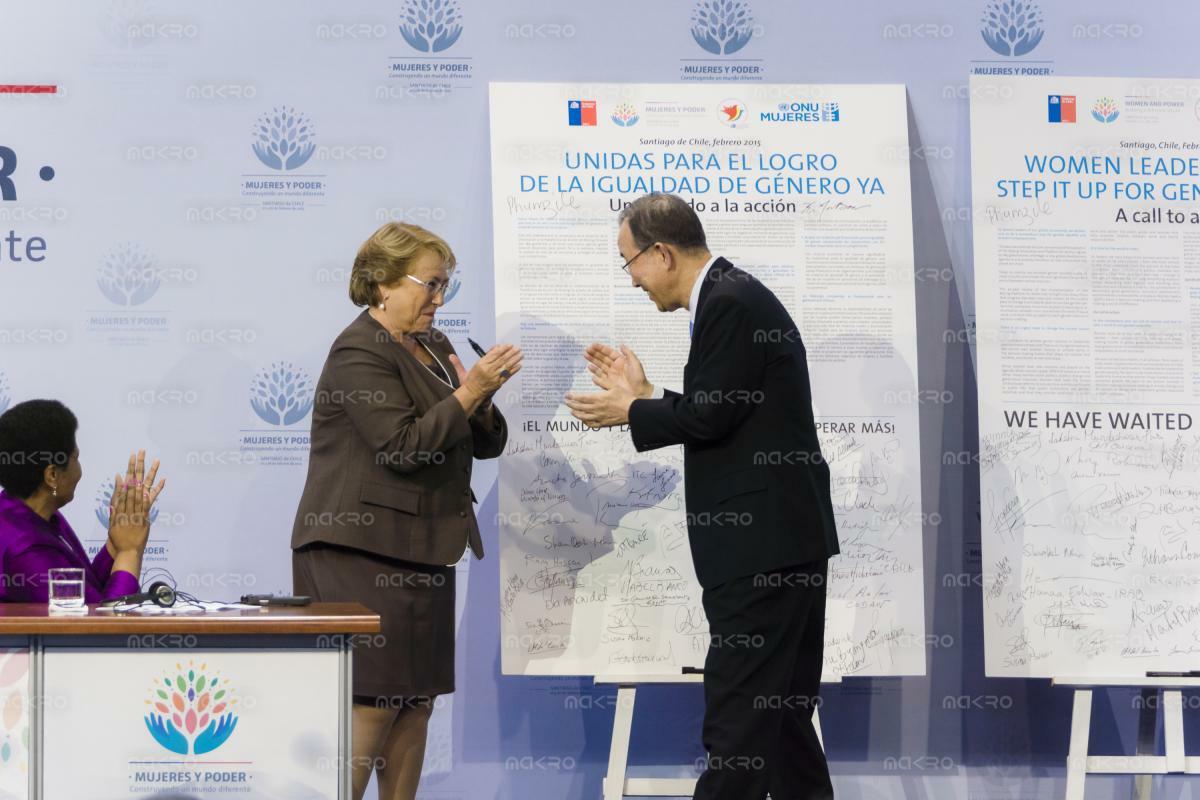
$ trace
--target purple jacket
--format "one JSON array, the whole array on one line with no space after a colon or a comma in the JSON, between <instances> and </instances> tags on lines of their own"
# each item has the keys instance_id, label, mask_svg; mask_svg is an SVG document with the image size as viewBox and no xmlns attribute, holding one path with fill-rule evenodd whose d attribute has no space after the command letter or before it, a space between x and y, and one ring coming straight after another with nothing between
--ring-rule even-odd
<instances>
[{"instance_id":1,"label":"purple jacket","mask_svg":"<svg viewBox=\"0 0 1200 800\"><path fill-rule=\"evenodd\" d=\"M57 567L75 567L84 569L86 602L92 604L139 591L138 578L127 571L112 571L113 560L106 547L102 547L91 564L81 543L61 513L56 511L49 521L43 519L20 499L0 491L0 566L3 572L0 582L0 601L48 603L48 570Z\"/></svg>"}]
</instances>

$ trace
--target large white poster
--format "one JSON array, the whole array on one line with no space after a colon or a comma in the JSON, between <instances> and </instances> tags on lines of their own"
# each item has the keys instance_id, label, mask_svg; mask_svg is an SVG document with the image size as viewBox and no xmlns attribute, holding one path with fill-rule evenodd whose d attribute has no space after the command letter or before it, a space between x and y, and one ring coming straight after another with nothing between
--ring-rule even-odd
<instances>
[{"instance_id":1,"label":"large white poster","mask_svg":"<svg viewBox=\"0 0 1200 800\"><path fill-rule=\"evenodd\" d=\"M797 321L806 345L823 452L831 464L842 554L831 561L826 654L827 674L919 674L925 667L914 289L905 88L901 86L801 85L571 85L546 83L491 85L493 201L498 339L523 347L526 366L508 385L501 402L510 422L510 440L500 466L502 661L505 674L668 674L703 663L709 638L688 548L680 447L636 454L626 430L583 430L561 401L565 391L592 389L581 353L589 342L627 343L639 354L653 382L679 390L689 345L687 313L659 314L623 271L616 247L617 215L623 204L653 190L677 193L695 204L713 249L771 286ZM796 454L763 453L764 465L794 458Z\"/></svg>"},{"instance_id":2,"label":"large white poster","mask_svg":"<svg viewBox=\"0 0 1200 800\"><path fill-rule=\"evenodd\" d=\"M1139 676L1147 671L1194 669L1200 649L1200 545L1200 489L1195 422L1200 389L1200 81L1100 78L972 78L971 126L978 334L977 338L986 668L991 676Z\"/></svg>"},{"instance_id":3,"label":"large white poster","mask_svg":"<svg viewBox=\"0 0 1200 800\"><path fill-rule=\"evenodd\" d=\"M42 691L45 701L43 734L44 796L48 800L73 800L86 797L101 800L152 796L261 798L265 800L336 800L339 796L339 654L335 651L231 650L167 649L162 640L195 637L146 636L145 650L46 647Z\"/></svg>"}]
</instances>

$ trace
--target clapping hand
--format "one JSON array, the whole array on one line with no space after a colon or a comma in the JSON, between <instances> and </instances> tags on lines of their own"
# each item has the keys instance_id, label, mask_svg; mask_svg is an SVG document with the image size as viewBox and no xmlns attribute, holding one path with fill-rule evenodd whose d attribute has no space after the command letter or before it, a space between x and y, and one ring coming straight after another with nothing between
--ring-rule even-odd
<instances>
[{"instance_id":1,"label":"clapping hand","mask_svg":"<svg viewBox=\"0 0 1200 800\"><path fill-rule=\"evenodd\" d=\"M650 397L654 388L645 378L644 369L634 352L624 344L617 350L601 343L592 343L584 353L593 382L603 391L592 393L566 393L565 402L574 417L593 427L608 427L627 423L629 409L635 399Z\"/></svg>"},{"instance_id":2,"label":"clapping hand","mask_svg":"<svg viewBox=\"0 0 1200 800\"><path fill-rule=\"evenodd\" d=\"M467 387L481 399L489 397L522 368L523 352L513 344L499 344L491 348L468 372L455 354L450 354L450 360L458 376L461 386Z\"/></svg>"},{"instance_id":3,"label":"clapping hand","mask_svg":"<svg viewBox=\"0 0 1200 800\"><path fill-rule=\"evenodd\" d=\"M654 388L647 380L641 362L630 348L622 344L619 350L601 343L590 344L584 353L593 382L602 389L612 389L617 382L621 382L635 393L640 398L650 398Z\"/></svg>"},{"instance_id":4,"label":"clapping hand","mask_svg":"<svg viewBox=\"0 0 1200 800\"><path fill-rule=\"evenodd\" d=\"M135 552L140 556L147 542L150 525L150 513L157 498L166 484L162 479L156 486L154 482L159 468L159 460L154 461L147 476L145 470L145 450L140 450L130 455L127 471L123 479L119 472L114 479L114 486L110 503L109 538L116 553Z\"/></svg>"}]
</instances>

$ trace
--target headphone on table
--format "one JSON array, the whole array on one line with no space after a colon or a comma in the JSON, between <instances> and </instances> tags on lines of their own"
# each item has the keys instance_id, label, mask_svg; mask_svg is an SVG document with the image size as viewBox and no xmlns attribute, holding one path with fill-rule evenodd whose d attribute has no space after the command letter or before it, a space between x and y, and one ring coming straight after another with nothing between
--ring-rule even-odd
<instances>
[{"instance_id":1,"label":"headphone on table","mask_svg":"<svg viewBox=\"0 0 1200 800\"><path fill-rule=\"evenodd\" d=\"M176 590L164 581L155 581L144 591L126 595L101 603L105 606L110 606L130 604L138 604L149 602L161 607L169 607L174 605L176 601Z\"/></svg>"}]
</instances>

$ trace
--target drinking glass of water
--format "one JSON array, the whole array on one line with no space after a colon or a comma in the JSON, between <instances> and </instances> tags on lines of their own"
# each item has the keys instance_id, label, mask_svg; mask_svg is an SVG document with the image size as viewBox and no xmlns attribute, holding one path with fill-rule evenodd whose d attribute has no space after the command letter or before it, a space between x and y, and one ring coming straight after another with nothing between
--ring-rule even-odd
<instances>
[{"instance_id":1,"label":"drinking glass of water","mask_svg":"<svg viewBox=\"0 0 1200 800\"><path fill-rule=\"evenodd\" d=\"M51 568L49 572L49 608L51 612L69 612L78 613L86 611L84 588L84 570L80 568Z\"/></svg>"}]
</instances>

